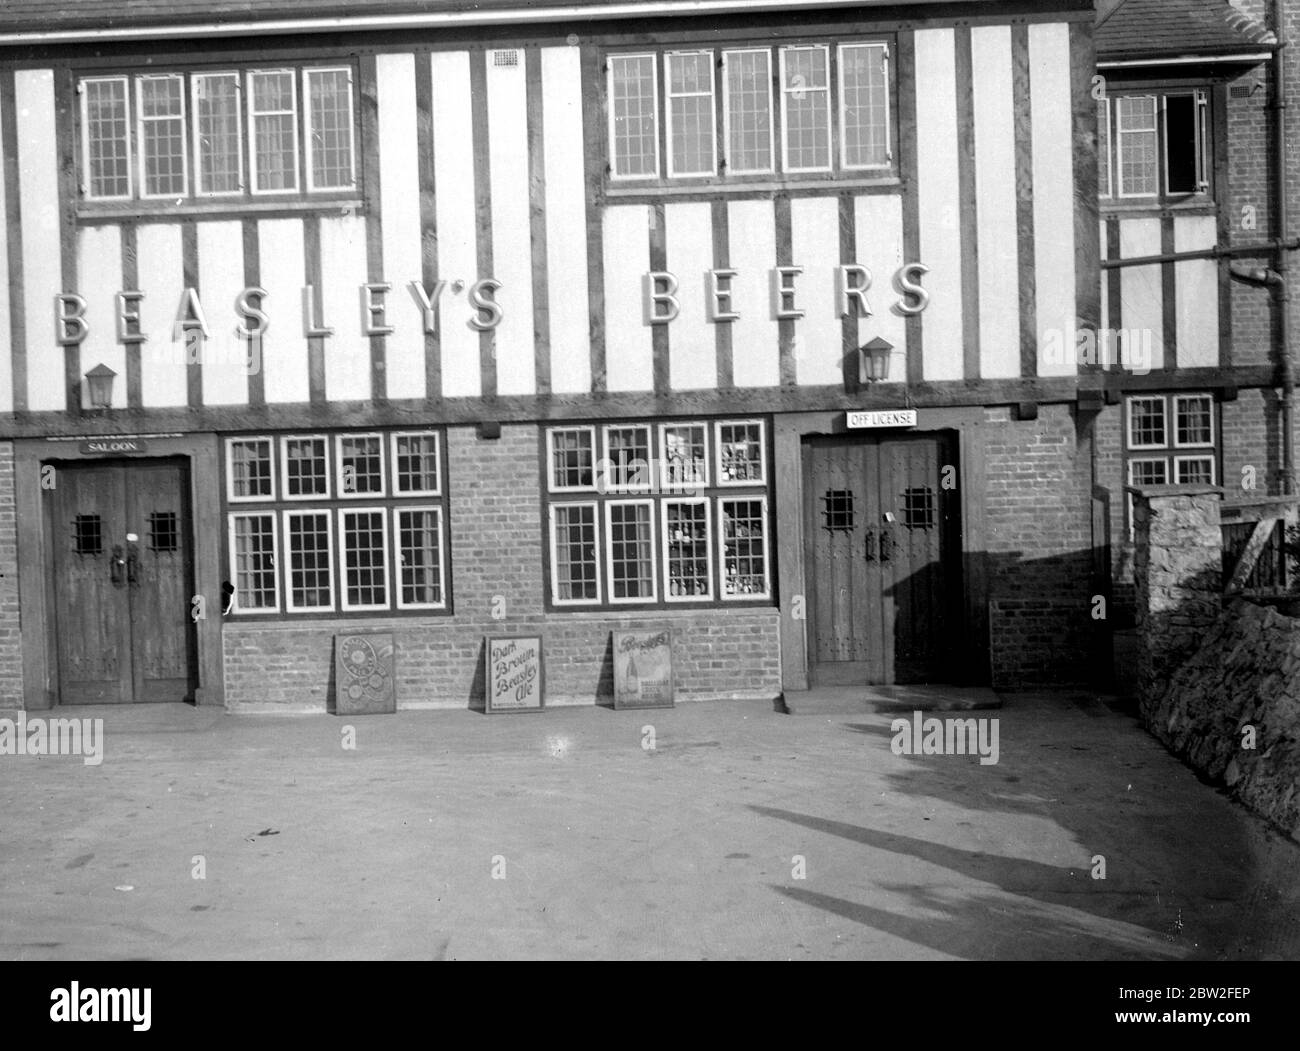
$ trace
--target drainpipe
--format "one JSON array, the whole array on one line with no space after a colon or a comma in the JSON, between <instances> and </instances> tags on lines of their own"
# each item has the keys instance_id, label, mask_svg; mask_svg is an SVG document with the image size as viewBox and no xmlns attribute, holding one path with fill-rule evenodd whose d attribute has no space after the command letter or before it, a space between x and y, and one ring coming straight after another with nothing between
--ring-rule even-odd
<instances>
[{"instance_id":1,"label":"drainpipe","mask_svg":"<svg viewBox=\"0 0 1300 1051\"><path fill-rule=\"evenodd\" d=\"M1287 281L1288 252L1279 245L1286 239L1288 226L1287 149L1286 121L1287 89L1285 58L1287 43L1283 0L1274 0L1273 11L1277 44L1274 54L1274 96L1276 209L1275 234L1279 247L1274 256L1274 267L1279 279L1274 286L1279 313L1279 361L1282 393L1281 404L1283 451L1283 470L1282 487L1284 495L1292 495L1295 489L1294 442L1294 374L1290 341L1290 294Z\"/></svg>"}]
</instances>

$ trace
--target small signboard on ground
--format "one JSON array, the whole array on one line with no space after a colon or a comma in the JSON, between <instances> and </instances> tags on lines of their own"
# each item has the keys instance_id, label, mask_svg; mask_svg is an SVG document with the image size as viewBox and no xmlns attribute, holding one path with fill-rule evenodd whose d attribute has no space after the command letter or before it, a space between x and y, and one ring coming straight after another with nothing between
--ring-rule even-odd
<instances>
[{"instance_id":1,"label":"small signboard on ground","mask_svg":"<svg viewBox=\"0 0 1300 1051\"><path fill-rule=\"evenodd\" d=\"M541 636L525 637L487 637L485 653L486 712L542 710L544 693L542 643Z\"/></svg>"},{"instance_id":2,"label":"small signboard on ground","mask_svg":"<svg viewBox=\"0 0 1300 1051\"><path fill-rule=\"evenodd\" d=\"M657 632L613 632L614 704L615 709L646 708L674 708L674 687L671 649L672 637L670 629Z\"/></svg>"},{"instance_id":3,"label":"small signboard on ground","mask_svg":"<svg viewBox=\"0 0 1300 1051\"><path fill-rule=\"evenodd\" d=\"M389 633L354 633L335 635L336 677L336 713L340 715L387 714L396 712L393 635Z\"/></svg>"}]
</instances>

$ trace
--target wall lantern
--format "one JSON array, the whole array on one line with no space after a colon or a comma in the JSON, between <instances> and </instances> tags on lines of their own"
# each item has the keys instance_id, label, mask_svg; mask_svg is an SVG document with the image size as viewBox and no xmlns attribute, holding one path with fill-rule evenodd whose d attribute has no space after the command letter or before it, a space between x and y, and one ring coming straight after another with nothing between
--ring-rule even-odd
<instances>
[{"instance_id":1,"label":"wall lantern","mask_svg":"<svg viewBox=\"0 0 1300 1051\"><path fill-rule=\"evenodd\" d=\"M860 361L860 380L864 383L871 383L888 379L891 354L894 345L877 336L859 349Z\"/></svg>"},{"instance_id":2,"label":"wall lantern","mask_svg":"<svg viewBox=\"0 0 1300 1051\"><path fill-rule=\"evenodd\" d=\"M84 375L90 404L93 409L102 411L107 409L111 406L113 382L118 373L102 363L97 365Z\"/></svg>"}]
</instances>

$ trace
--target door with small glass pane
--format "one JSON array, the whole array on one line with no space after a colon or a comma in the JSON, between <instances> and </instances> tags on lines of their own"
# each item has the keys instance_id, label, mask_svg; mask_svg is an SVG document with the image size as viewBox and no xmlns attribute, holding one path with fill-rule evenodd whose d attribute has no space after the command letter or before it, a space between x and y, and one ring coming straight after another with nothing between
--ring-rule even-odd
<instances>
[{"instance_id":1,"label":"door with small glass pane","mask_svg":"<svg viewBox=\"0 0 1300 1051\"><path fill-rule=\"evenodd\" d=\"M943 488L943 467L956 463L953 443L944 434L918 434L886 438L866 435L807 439L804 447L805 543L810 677L815 685L887 684L944 681L954 676L953 656L958 646L960 595L958 502L955 487Z\"/></svg>"},{"instance_id":2,"label":"door with small glass pane","mask_svg":"<svg viewBox=\"0 0 1300 1051\"><path fill-rule=\"evenodd\" d=\"M61 704L183 701L192 696L194 677L193 565L187 470L182 462L144 461L61 466L55 470L56 485L49 493L55 600L55 630Z\"/></svg>"}]
</instances>

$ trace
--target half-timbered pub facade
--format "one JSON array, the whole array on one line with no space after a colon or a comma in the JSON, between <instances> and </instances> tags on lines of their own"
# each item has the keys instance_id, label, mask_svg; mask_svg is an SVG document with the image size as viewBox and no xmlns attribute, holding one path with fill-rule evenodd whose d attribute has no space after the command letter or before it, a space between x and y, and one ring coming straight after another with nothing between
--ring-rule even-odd
<instances>
[{"instance_id":1,"label":"half-timbered pub facade","mask_svg":"<svg viewBox=\"0 0 1300 1051\"><path fill-rule=\"evenodd\" d=\"M679 697L770 697L816 684L937 682L1017 685L1085 675L1095 656L1089 612L1095 581L1092 426L1103 403L1097 369L1076 355L1077 335L1101 328L1093 9L1084 0L679 2L311 0L52 3L14 0L0 21L0 704L21 706L184 699L236 709L325 710L333 703L335 635L353 629L392 632L399 706L468 706L482 697L484 636L532 633L545 639L547 703L593 703L610 692L611 630L670 631ZM1178 362L1213 360L1218 338L1209 306L1178 330ZM1190 245L1212 234L1199 219L1175 235Z\"/></svg>"}]
</instances>

